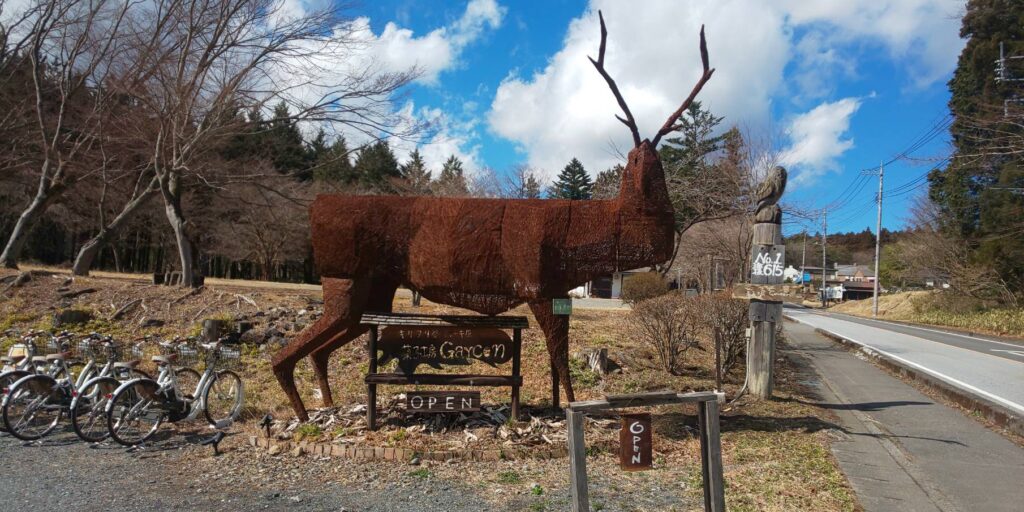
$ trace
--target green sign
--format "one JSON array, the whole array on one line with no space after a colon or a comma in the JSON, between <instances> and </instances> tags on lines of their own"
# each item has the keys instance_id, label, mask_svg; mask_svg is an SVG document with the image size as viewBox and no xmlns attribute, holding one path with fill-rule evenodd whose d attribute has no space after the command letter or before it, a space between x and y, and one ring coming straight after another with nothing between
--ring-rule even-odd
<instances>
[{"instance_id":1,"label":"green sign","mask_svg":"<svg viewBox=\"0 0 1024 512\"><path fill-rule=\"evenodd\" d=\"M553 306L553 315L563 315L567 316L572 314L572 299L553 299L552 308Z\"/></svg>"}]
</instances>

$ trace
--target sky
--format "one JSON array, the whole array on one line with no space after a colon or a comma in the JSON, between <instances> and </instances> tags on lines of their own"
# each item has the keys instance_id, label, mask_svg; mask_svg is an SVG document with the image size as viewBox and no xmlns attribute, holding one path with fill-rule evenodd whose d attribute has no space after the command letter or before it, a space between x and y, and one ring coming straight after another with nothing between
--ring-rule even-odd
<instances>
[{"instance_id":1,"label":"sky","mask_svg":"<svg viewBox=\"0 0 1024 512\"><path fill-rule=\"evenodd\" d=\"M575 156L592 175L619 162L631 146L630 132L613 117L619 112L612 94L586 57L596 55L600 38L597 11L602 9L608 29L606 64L636 118L642 137L650 138L686 96L701 73L697 34L704 23L711 64L717 71L698 99L715 114L723 117L722 130L735 125L778 156L790 176L785 200L805 210L828 207L828 232L875 229L877 178L861 173L886 161L883 226L894 230L907 224L910 200L927 189L921 177L949 153L947 84L964 43L958 35L965 0L750 0L548 1L477 0L461 1L380 0L354 5L348 12L360 26L371 52L388 69L418 68L422 73L398 106L405 115L434 124L431 138L420 140L419 150L435 171L451 153L464 160L472 173L488 167L503 175L518 165L530 165L549 180ZM416 143L394 143L398 158L403 159ZM803 230L801 224L789 223L786 232ZM807 225L812 233L821 226L817 222Z\"/></svg>"}]
</instances>

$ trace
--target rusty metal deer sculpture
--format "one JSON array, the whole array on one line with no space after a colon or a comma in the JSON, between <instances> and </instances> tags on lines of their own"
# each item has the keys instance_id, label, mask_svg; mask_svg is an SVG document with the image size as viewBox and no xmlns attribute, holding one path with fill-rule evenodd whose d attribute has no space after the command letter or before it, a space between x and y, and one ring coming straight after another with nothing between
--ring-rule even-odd
<instances>
[{"instance_id":1,"label":"rusty metal deer sculpture","mask_svg":"<svg viewBox=\"0 0 1024 512\"><path fill-rule=\"evenodd\" d=\"M294 383L294 367L303 358L310 355L325 406L334 405L326 373L331 353L367 331L359 322L364 311L390 312L396 287L404 285L432 301L495 315L527 302L545 334L553 378L561 382L568 400L575 400L568 369L568 317L552 315L552 299L566 297L570 290L598 276L668 261L673 247L674 219L660 160L655 149L660 139L671 131L711 75L702 27L699 41L704 72L687 99L673 112L652 140L641 140L634 118L604 64L607 33L603 18L599 13L601 28L599 55L592 63L607 83L625 117L615 116L630 129L635 147L629 152L618 198L607 200L511 200L472 198L318 195L311 208L311 232L315 261L323 282L324 316L305 330L273 357L274 373L300 419L308 415Z\"/></svg>"}]
</instances>

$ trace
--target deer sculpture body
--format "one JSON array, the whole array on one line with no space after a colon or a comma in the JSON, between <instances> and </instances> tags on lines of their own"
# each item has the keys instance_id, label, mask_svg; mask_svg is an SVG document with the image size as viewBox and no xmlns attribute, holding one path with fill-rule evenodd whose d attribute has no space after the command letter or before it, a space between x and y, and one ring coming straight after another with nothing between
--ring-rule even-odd
<instances>
[{"instance_id":1,"label":"deer sculpture body","mask_svg":"<svg viewBox=\"0 0 1024 512\"><path fill-rule=\"evenodd\" d=\"M325 406L333 406L327 371L330 354L367 331L359 322L364 311L390 312L396 288L404 285L434 302L465 308L491 316L528 303L545 335L553 377L562 383L568 401L575 400L568 369L568 317L552 315L552 299L566 297L570 290L604 274L661 263L670 259L674 240L674 215L656 145L670 131L714 71L709 68L702 28L700 43L704 72L688 98L659 131L653 141L641 140L633 118L615 83L604 69L606 29L601 15L601 41L598 60L590 59L608 84L626 117L618 117L631 131L635 147L629 152L618 197L610 200L521 200L419 197L318 195L311 208L311 232L315 261L323 282L324 315L274 356L273 371L300 419L308 416L294 382L294 367L303 358L310 355Z\"/></svg>"}]
</instances>

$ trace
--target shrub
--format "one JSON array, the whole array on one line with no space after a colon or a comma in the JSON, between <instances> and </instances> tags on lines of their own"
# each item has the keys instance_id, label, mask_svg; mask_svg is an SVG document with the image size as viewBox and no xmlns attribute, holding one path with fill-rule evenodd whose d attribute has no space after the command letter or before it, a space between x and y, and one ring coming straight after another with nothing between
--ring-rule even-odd
<instances>
[{"instance_id":1,"label":"shrub","mask_svg":"<svg viewBox=\"0 0 1024 512\"><path fill-rule=\"evenodd\" d=\"M620 297L626 303L631 305L666 294L669 291L668 286L663 277L658 272L646 272L628 276L624 278Z\"/></svg>"},{"instance_id":2,"label":"shrub","mask_svg":"<svg viewBox=\"0 0 1024 512\"><path fill-rule=\"evenodd\" d=\"M698 322L695 314L694 301L676 293L670 293L648 299L634 304L629 320L635 327L636 337L654 350L661 366L665 371L675 374L678 370L683 355L687 349L697 345L696 335Z\"/></svg>"},{"instance_id":3,"label":"shrub","mask_svg":"<svg viewBox=\"0 0 1024 512\"><path fill-rule=\"evenodd\" d=\"M701 295L698 300L702 326L707 334L721 349L722 374L727 375L731 370L735 369L745 356L747 343L746 330L749 325L749 307L746 301L732 298L725 294Z\"/></svg>"}]
</instances>

